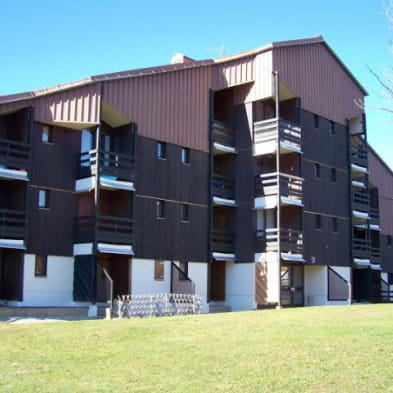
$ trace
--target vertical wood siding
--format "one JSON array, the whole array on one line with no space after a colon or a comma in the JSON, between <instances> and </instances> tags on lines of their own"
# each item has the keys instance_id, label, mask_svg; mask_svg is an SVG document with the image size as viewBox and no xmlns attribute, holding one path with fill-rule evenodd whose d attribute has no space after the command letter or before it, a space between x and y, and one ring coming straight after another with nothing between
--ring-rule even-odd
<instances>
[{"instance_id":1,"label":"vertical wood siding","mask_svg":"<svg viewBox=\"0 0 393 393\"><path fill-rule=\"evenodd\" d=\"M80 149L80 142L81 136L79 131L56 127L52 127L52 143L45 143L41 142L42 125L38 123L35 125L31 141L33 166L30 181L30 183L35 185L69 190L73 192L75 185L75 176Z\"/></svg>"},{"instance_id":2,"label":"vertical wood siding","mask_svg":"<svg viewBox=\"0 0 393 393\"><path fill-rule=\"evenodd\" d=\"M158 159L156 153L157 141L151 139L137 136L137 169L138 173L137 194L160 198L207 205L209 185L208 171L209 155L203 152L195 150L190 150L190 164L183 164L181 161L181 151L182 147L167 143L166 146L166 159Z\"/></svg>"},{"instance_id":3,"label":"vertical wood siding","mask_svg":"<svg viewBox=\"0 0 393 393\"><path fill-rule=\"evenodd\" d=\"M347 119L360 115L363 111L355 104L355 100L362 99L364 94L324 45L320 44L302 45L277 48L273 49L273 68L279 71L280 75L280 79L296 96L301 97L303 108L345 125Z\"/></svg>"},{"instance_id":4,"label":"vertical wood siding","mask_svg":"<svg viewBox=\"0 0 393 393\"><path fill-rule=\"evenodd\" d=\"M151 198L145 198L136 196L135 202L136 234L135 252L135 256L140 258L163 259L204 262L208 261L208 207L191 205L189 209L190 222L181 222L181 207L180 203L165 201L165 219L160 219L156 218L156 200Z\"/></svg>"},{"instance_id":5,"label":"vertical wood siding","mask_svg":"<svg viewBox=\"0 0 393 393\"><path fill-rule=\"evenodd\" d=\"M8 103L0 104L0 113L33 105L35 108L35 120L43 122L58 122L81 123L98 123L100 116L100 84L96 83L86 86L80 87L30 99Z\"/></svg>"},{"instance_id":6,"label":"vertical wood siding","mask_svg":"<svg viewBox=\"0 0 393 393\"><path fill-rule=\"evenodd\" d=\"M369 176L370 181L374 186L378 187L379 202L380 224L382 233L386 234L393 235L393 175L373 152L369 149L368 154Z\"/></svg>"},{"instance_id":7,"label":"vertical wood siding","mask_svg":"<svg viewBox=\"0 0 393 393\"><path fill-rule=\"evenodd\" d=\"M28 188L29 198L29 208L28 237L27 252L40 255L52 255L73 256L72 250L74 234L74 224L75 200L73 194L69 192L50 190L49 195L49 209L38 209L38 188L30 186Z\"/></svg>"},{"instance_id":8,"label":"vertical wood siding","mask_svg":"<svg viewBox=\"0 0 393 393\"><path fill-rule=\"evenodd\" d=\"M333 225L331 217L323 216L321 218L322 230L316 230L316 219L315 214L304 212L303 217L303 225L304 247L303 255L308 264L312 263L312 257L316 258L315 263L319 265L350 266L350 241L349 224L348 219L343 219L339 218L337 221L338 225L338 233L333 232Z\"/></svg>"},{"instance_id":9,"label":"vertical wood siding","mask_svg":"<svg viewBox=\"0 0 393 393\"><path fill-rule=\"evenodd\" d=\"M132 121L138 124L138 133L143 136L176 144L203 151L208 151L209 147L208 141L209 121L209 90L211 83L211 69L207 67L181 70L175 72L137 77L126 79L109 81L104 83L103 99Z\"/></svg>"}]
</instances>

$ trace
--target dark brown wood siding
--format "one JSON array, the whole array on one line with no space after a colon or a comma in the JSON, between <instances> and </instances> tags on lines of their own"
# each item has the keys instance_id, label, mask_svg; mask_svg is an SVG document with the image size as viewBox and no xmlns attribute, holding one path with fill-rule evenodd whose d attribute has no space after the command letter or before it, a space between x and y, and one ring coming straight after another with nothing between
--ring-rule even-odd
<instances>
[{"instance_id":1,"label":"dark brown wood siding","mask_svg":"<svg viewBox=\"0 0 393 393\"><path fill-rule=\"evenodd\" d=\"M156 218L156 198L137 196L135 200L136 237L135 248L135 257L141 258L160 259L206 262L208 259L207 249L208 243L208 207L189 204L189 222L185 222L181 221L181 202L165 200L165 219Z\"/></svg>"},{"instance_id":2,"label":"dark brown wood siding","mask_svg":"<svg viewBox=\"0 0 393 393\"><path fill-rule=\"evenodd\" d=\"M388 238L389 235L381 234L380 237L381 259L381 265L382 269L384 272L393 273L393 247L391 244L389 247Z\"/></svg>"},{"instance_id":3,"label":"dark brown wood siding","mask_svg":"<svg viewBox=\"0 0 393 393\"><path fill-rule=\"evenodd\" d=\"M190 164L183 164L181 161L181 152L182 146L166 143L166 159L161 159L157 158L157 145L158 141L142 137L138 137L137 142L137 170L138 174L137 189L137 194L200 204L208 204L208 189L209 185L208 174L208 154L200 151L190 149Z\"/></svg>"},{"instance_id":4,"label":"dark brown wood siding","mask_svg":"<svg viewBox=\"0 0 393 393\"><path fill-rule=\"evenodd\" d=\"M329 265L336 266L348 266L350 263L350 240L349 223L348 219L337 218L338 233L333 231L333 218L330 216L325 216L321 215L321 230L316 228L316 214L304 212L303 217L303 226L304 242L303 255L307 264Z\"/></svg>"},{"instance_id":5,"label":"dark brown wood siding","mask_svg":"<svg viewBox=\"0 0 393 393\"><path fill-rule=\"evenodd\" d=\"M27 252L44 255L58 255L71 256L73 243L75 204L76 200L73 194L75 183L75 171L80 148L80 132L58 127L51 127L52 137L51 143L43 143L41 137L43 124L36 123L31 137L32 155L32 168L30 180L28 187L28 231ZM38 209L38 189L47 189L49 194L49 209Z\"/></svg>"},{"instance_id":6,"label":"dark brown wood siding","mask_svg":"<svg viewBox=\"0 0 393 393\"><path fill-rule=\"evenodd\" d=\"M348 134L345 126L335 123L335 134L333 136L329 129L330 120L318 116L319 128L314 128L314 114L303 110L301 114L302 140L302 148L301 175L305 180L303 184L303 201L304 205L302 222L304 245L304 255L307 263L312 263L328 265L348 266L350 262L350 204L348 145ZM321 216L322 229L317 231L316 226L317 215ZM337 219L338 233L333 232L333 219ZM319 169L319 179L316 175L316 165Z\"/></svg>"},{"instance_id":7,"label":"dark brown wood siding","mask_svg":"<svg viewBox=\"0 0 393 393\"><path fill-rule=\"evenodd\" d=\"M69 191L62 191L49 189L49 209L38 209L38 191L40 188L33 186L28 186L29 212L27 251L27 252L42 255L52 255L73 256L73 244L75 203L74 195Z\"/></svg>"},{"instance_id":8,"label":"dark brown wood siding","mask_svg":"<svg viewBox=\"0 0 393 393\"><path fill-rule=\"evenodd\" d=\"M42 124L36 123L32 137L32 161L33 163L30 181L31 184L42 186L70 190L74 190L75 182L75 176L78 158L80 150L80 142L81 136L79 131L71 130L58 127L52 127L52 143L43 143L41 140L42 128Z\"/></svg>"},{"instance_id":9,"label":"dark brown wood siding","mask_svg":"<svg viewBox=\"0 0 393 393\"><path fill-rule=\"evenodd\" d=\"M236 201L237 205L235 215L235 250L237 262L249 262L254 260L255 239L253 203L254 199L254 168L252 152L252 124L248 122L247 110L251 111L252 108L246 105L236 106L234 113L234 123L236 146L238 153L236 156L235 188L236 192Z\"/></svg>"}]
</instances>

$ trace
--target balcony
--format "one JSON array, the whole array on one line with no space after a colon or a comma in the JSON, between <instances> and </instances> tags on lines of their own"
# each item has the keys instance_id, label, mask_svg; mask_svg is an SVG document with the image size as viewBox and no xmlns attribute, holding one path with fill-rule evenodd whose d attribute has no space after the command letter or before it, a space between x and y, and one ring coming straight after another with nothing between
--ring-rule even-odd
<instances>
[{"instance_id":1,"label":"balcony","mask_svg":"<svg viewBox=\"0 0 393 393\"><path fill-rule=\"evenodd\" d=\"M370 229L377 230L379 230L379 226L380 222L379 217L379 208L374 207L370 207Z\"/></svg>"},{"instance_id":2,"label":"balcony","mask_svg":"<svg viewBox=\"0 0 393 393\"><path fill-rule=\"evenodd\" d=\"M110 216L98 215L96 216L84 216L76 217L75 222L75 243L105 242L109 243L131 245L133 241L133 225L134 221L129 218Z\"/></svg>"},{"instance_id":3,"label":"balcony","mask_svg":"<svg viewBox=\"0 0 393 393\"><path fill-rule=\"evenodd\" d=\"M273 119L263 120L254 123L254 155L270 154L276 151L277 147L277 140L279 143L280 153L285 153L294 152L301 153L301 127L285 120L275 118Z\"/></svg>"},{"instance_id":4,"label":"balcony","mask_svg":"<svg viewBox=\"0 0 393 393\"><path fill-rule=\"evenodd\" d=\"M363 146L360 145L356 147L352 146L350 148L350 162L356 166L360 167L367 168L367 152Z\"/></svg>"},{"instance_id":5,"label":"balcony","mask_svg":"<svg viewBox=\"0 0 393 393\"><path fill-rule=\"evenodd\" d=\"M112 152L108 150L99 150L93 149L80 154L78 165L77 174L77 178L85 178L97 174L97 165L99 169L99 174L110 177L114 179L132 181L135 179L135 159L133 156Z\"/></svg>"},{"instance_id":6,"label":"balcony","mask_svg":"<svg viewBox=\"0 0 393 393\"><path fill-rule=\"evenodd\" d=\"M370 210L369 201L369 197L368 193L357 192L353 192L352 195L352 210L355 210L360 212L364 212L368 213Z\"/></svg>"},{"instance_id":7,"label":"balcony","mask_svg":"<svg viewBox=\"0 0 393 393\"><path fill-rule=\"evenodd\" d=\"M226 199L231 200L235 200L235 182L233 177L217 174L213 174L212 178L211 187L212 196Z\"/></svg>"},{"instance_id":8,"label":"balcony","mask_svg":"<svg viewBox=\"0 0 393 393\"><path fill-rule=\"evenodd\" d=\"M365 239L353 238L352 245L353 252L353 256L354 258L365 259L370 259L370 247L371 243L370 240Z\"/></svg>"},{"instance_id":9,"label":"balcony","mask_svg":"<svg viewBox=\"0 0 393 393\"><path fill-rule=\"evenodd\" d=\"M283 205L290 205L303 206L302 199L302 190L303 178L297 176L274 172L275 173L262 174L255 176L255 208L273 208L277 206L278 200L278 194L280 197L280 203Z\"/></svg>"},{"instance_id":10,"label":"balcony","mask_svg":"<svg viewBox=\"0 0 393 393\"><path fill-rule=\"evenodd\" d=\"M27 233L27 226L26 213L22 210L18 210L0 209L0 239L25 240Z\"/></svg>"},{"instance_id":11,"label":"balcony","mask_svg":"<svg viewBox=\"0 0 393 393\"><path fill-rule=\"evenodd\" d=\"M211 121L211 133L213 142L213 146L217 151L222 153L229 152L235 152L235 136L234 131L230 125L226 123L215 120Z\"/></svg>"},{"instance_id":12,"label":"balcony","mask_svg":"<svg viewBox=\"0 0 393 393\"><path fill-rule=\"evenodd\" d=\"M233 253L235 248L234 244L235 238L235 236L233 232L225 230L214 229L213 228L211 237L212 249L213 252L226 253Z\"/></svg>"},{"instance_id":13,"label":"balcony","mask_svg":"<svg viewBox=\"0 0 393 393\"><path fill-rule=\"evenodd\" d=\"M30 148L28 144L14 141L7 139L0 138L0 178L11 179L23 180L27 181L28 180L27 176L29 165Z\"/></svg>"},{"instance_id":14,"label":"balcony","mask_svg":"<svg viewBox=\"0 0 393 393\"><path fill-rule=\"evenodd\" d=\"M303 250L303 235L301 231L293 229L275 228L271 228L267 229L256 230L256 252L277 252L279 247L278 240L280 240L280 252L287 253L302 254Z\"/></svg>"},{"instance_id":15,"label":"balcony","mask_svg":"<svg viewBox=\"0 0 393 393\"><path fill-rule=\"evenodd\" d=\"M370 250L371 259L373 263L375 263L379 264L381 261L381 250L379 246L378 247L373 245L371 245Z\"/></svg>"}]
</instances>

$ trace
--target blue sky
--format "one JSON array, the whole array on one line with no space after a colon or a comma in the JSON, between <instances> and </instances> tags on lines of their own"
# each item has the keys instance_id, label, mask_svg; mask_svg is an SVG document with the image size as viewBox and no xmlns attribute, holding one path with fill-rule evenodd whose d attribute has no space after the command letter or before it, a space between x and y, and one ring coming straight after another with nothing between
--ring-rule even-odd
<instances>
[{"instance_id":1,"label":"blue sky","mask_svg":"<svg viewBox=\"0 0 393 393\"><path fill-rule=\"evenodd\" d=\"M383 0L249 0L245 1L219 0L70 0L66 1L44 0L0 0L0 33L1 41L0 74L0 95L9 94L51 86L98 74L169 63L171 56L180 51L196 59L217 57L223 45L226 55L254 48L270 42L323 35L325 39L369 93L366 104L371 107L385 104L379 97L381 88L366 68L365 63L380 73L393 62L388 46L389 39L393 34L383 14ZM369 108L367 112L369 141L393 169L393 116Z\"/></svg>"}]
</instances>

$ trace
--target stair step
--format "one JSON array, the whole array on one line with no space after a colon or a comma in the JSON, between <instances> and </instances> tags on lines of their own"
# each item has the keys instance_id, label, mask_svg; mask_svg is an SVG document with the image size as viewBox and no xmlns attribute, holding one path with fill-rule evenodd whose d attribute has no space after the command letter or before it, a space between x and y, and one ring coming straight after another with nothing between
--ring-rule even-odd
<instances>
[{"instance_id":1,"label":"stair step","mask_svg":"<svg viewBox=\"0 0 393 393\"><path fill-rule=\"evenodd\" d=\"M88 313L88 307L82 306L84 307L20 307L4 306L0 306L0 318L21 317L51 317L55 318L64 317L87 317ZM98 311L98 316L105 316L105 308L99 306Z\"/></svg>"},{"instance_id":2,"label":"stair step","mask_svg":"<svg viewBox=\"0 0 393 393\"><path fill-rule=\"evenodd\" d=\"M209 308L209 313L216 313L231 312L231 308L230 306L222 305L210 305Z\"/></svg>"}]
</instances>

